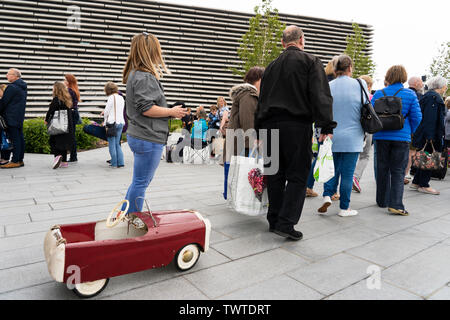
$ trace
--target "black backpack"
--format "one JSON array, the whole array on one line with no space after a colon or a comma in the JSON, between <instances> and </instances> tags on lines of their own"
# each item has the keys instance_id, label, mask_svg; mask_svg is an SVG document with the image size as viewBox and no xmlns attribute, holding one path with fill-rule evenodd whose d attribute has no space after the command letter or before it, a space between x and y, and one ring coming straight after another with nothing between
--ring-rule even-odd
<instances>
[{"instance_id":1,"label":"black backpack","mask_svg":"<svg viewBox=\"0 0 450 320\"><path fill-rule=\"evenodd\" d=\"M402 113L402 99L395 96L404 89L402 88L392 96L387 96L383 89L382 92L384 96L376 100L374 106L375 111L377 114L383 125L383 131L388 130L399 130L403 129L405 120Z\"/></svg>"}]
</instances>

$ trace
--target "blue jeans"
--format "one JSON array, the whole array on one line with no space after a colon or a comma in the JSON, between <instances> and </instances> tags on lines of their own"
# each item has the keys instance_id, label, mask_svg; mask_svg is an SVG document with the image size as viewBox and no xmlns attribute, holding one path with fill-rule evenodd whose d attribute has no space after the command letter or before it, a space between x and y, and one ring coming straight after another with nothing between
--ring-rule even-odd
<instances>
[{"instance_id":1,"label":"blue jeans","mask_svg":"<svg viewBox=\"0 0 450 320\"><path fill-rule=\"evenodd\" d=\"M227 187L228 179L230 164L225 162L224 165L224 191L223 195L225 200L227 200Z\"/></svg>"},{"instance_id":2,"label":"blue jeans","mask_svg":"<svg viewBox=\"0 0 450 320\"><path fill-rule=\"evenodd\" d=\"M339 184L339 177L340 179L340 210L348 210L350 206L350 201L353 183L353 177L357 162L359 157L359 153L355 152L333 152L333 156L335 169L335 176L331 180L324 184L324 192L323 197L327 196L331 197L337 192L337 188Z\"/></svg>"},{"instance_id":3,"label":"blue jeans","mask_svg":"<svg viewBox=\"0 0 450 320\"><path fill-rule=\"evenodd\" d=\"M145 197L145 192L153 178L156 170L160 163L164 145L150 142L143 140L134 138L128 135L127 137L130 148L134 156L134 160L133 181L127 192L126 198L130 203L129 213L141 212L143 207L144 201L142 198L136 199L139 197Z\"/></svg>"},{"instance_id":4,"label":"blue jeans","mask_svg":"<svg viewBox=\"0 0 450 320\"><path fill-rule=\"evenodd\" d=\"M123 124L116 124L116 136L112 137L107 137L107 139L109 146L109 152L111 156L111 166L115 167L124 166L124 156L121 147L120 143L122 135Z\"/></svg>"},{"instance_id":5,"label":"blue jeans","mask_svg":"<svg viewBox=\"0 0 450 320\"><path fill-rule=\"evenodd\" d=\"M387 207L399 210L404 210L405 208L403 204L404 182L405 171L409 160L409 142L403 141L376 140L377 164L377 185L376 200L379 207L383 208L387 208Z\"/></svg>"}]
</instances>

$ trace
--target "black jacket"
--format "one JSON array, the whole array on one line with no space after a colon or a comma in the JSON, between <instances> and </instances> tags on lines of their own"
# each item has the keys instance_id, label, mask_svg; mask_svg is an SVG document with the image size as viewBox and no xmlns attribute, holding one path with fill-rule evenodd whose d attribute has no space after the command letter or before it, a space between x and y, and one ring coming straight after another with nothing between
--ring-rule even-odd
<instances>
[{"instance_id":1,"label":"black jacket","mask_svg":"<svg viewBox=\"0 0 450 320\"><path fill-rule=\"evenodd\" d=\"M288 120L311 124L315 122L317 127L322 129L322 133L327 134L331 134L337 125L333 120L333 109L332 111L333 100L325 71L322 63L319 58L305 52L296 47L290 46L283 53L266 68L261 84L260 96L255 118L255 128L260 129L265 123L278 120Z\"/></svg>"},{"instance_id":2,"label":"black jacket","mask_svg":"<svg viewBox=\"0 0 450 320\"><path fill-rule=\"evenodd\" d=\"M0 99L0 115L4 116L8 126L18 128L22 128L25 116L26 103L27 99L27 84L21 79L19 79L14 82L8 85L5 91L2 99Z\"/></svg>"},{"instance_id":3,"label":"black jacket","mask_svg":"<svg viewBox=\"0 0 450 320\"><path fill-rule=\"evenodd\" d=\"M420 101L420 104L422 112L422 121L413 136L413 146L418 149L422 149L424 146L427 140L432 140L434 146L437 151L441 152L443 148L443 141L445 134L445 124L446 108L442 98L435 90L430 90L424 95Z\"/></svg>"},{"instance_id":4,"label":"black jacket","mask_svg":"<svg viewBox=\"0 0 450 320\"><path fill-rule=\"evenodd\" d=\"M73 113L68 111L68 124L69 132L65 134L56 135L49 138L49 142L51 149L51 153L56 155L61 151L65 150L69 151L72 149L74 140L73 137L74 132L73 129L74 126L73 121ZM65 104L56 97L54 97L50 105L47 113L45 119L45 120L49 124L56 111L60 110L64 110L71 111Z\"/></svg>"}]
</instances>

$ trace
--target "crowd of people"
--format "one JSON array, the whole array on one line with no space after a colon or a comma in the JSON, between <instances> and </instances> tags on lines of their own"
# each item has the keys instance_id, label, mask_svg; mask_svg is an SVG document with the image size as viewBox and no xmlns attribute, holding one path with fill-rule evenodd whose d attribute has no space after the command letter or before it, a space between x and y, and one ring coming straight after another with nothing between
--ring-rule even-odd
<instances>
[{"instance_id":1,"label":"crowd of people","mask_svg":"<svg viewBox=\"0 0 450 320\"><path fill-rule=\"evenodd\" d=\"M168 71L163 58L159 41L154 35L144 32L133 37L129 56L123 72L123 82L126 86L125 100L116 83L108 82L105 86L106 102L102 137L109 142L110 166L117 168L125 166L121 143L122 132L126 131L128 143L134 157L132 182L125 197L130 203L130 212L141 211L145 193L159 165L164 146L169 136L168 119L182 119L183 127L190 134L189 138L201 142L203 147L209 143L208 130L218 131L225 140L223 152L224 178L224 198L227 199L227 180L231 157L235 155L249 156L252 149L263 145L266 169L271 166L271 156L278 151L278 169L276 173L267 175L267 191L270 204L267 217L270 232L295 240L303 239L302 233L294 229L300 219L306 197L319 197L315 191L313 170L318 152L325 139L331 139L335 176L324 184L323 202L317 213L324 214L334 201L339 201L340 217L356 216L358 212L350 207L352 191L362 193L361 179L368 164L373 146L377 205L392 214L405 216L410 215L403 203L404 186L410 183L410 188L426 194L439 195L430 185L431 171L418 169L411 178L411 159L417 150L436 151L441 152L450 146L450 98L444 99L448 80L440 76L429 78L426 91L422 79L414 76L409 78L403 65L394 65L386 72L384 89L373 92L373 79L366 74L358 79L353 78L354 63L348 55L335 56L324 69L321 60L305 51L305 35L299 26L288 26L283 33L282 45L286 49L267 67L253 67L245 74L244 82L230 89L231 108L221 96L207 114L203 106L198 107L195 114L181 102L168 108L160 78ZM67 114L68 130L63 134L50 136L50 145L54 157L53 168L67 167L69 162L78 162L75 128L80 122L78 104L81 100L76 78L68 73L63 81L54 83L53 96L45 121L49 124L58 112L65 110ZM27 93L27 87L18 69L10 69L7 75L9 86L0 88L0 114L7 123L7 134L13 145L12 156L10 150L1 151L1 168L18 168L23 166L24 149L23 126ZM366 133L361 124L361 110L363 103L375 106L387 97L401 101L401 127L390 130L384 129L373 134ZM240 150L235 136L227 137L229 130L247 132L255 129L257 143L253 145L247 137ZM272 142L273 132L277 132L278 142L274 151ZM232 152L226 148L229 143L235 144ZM267 135L259 136L259 130L267 130ZM313 151L313 143L319 146Z\"/></svg>"}]
</instances>

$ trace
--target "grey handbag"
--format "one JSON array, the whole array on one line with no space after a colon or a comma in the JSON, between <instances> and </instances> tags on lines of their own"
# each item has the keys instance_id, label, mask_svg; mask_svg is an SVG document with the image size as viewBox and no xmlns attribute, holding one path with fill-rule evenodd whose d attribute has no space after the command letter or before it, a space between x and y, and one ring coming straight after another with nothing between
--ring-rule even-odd
<instances>
[{"instance_id":1,"label":"grey handbag","mask_svg":"<svg viewBox=\"0 0 450 320\"><path fill-rule=\"evenodd\" d=\"M50 136L60 135L61 134L65 134L69 132L68 119L68 110L56 110L47 128L47 131Z\"/></svg>"}]
</instances>

